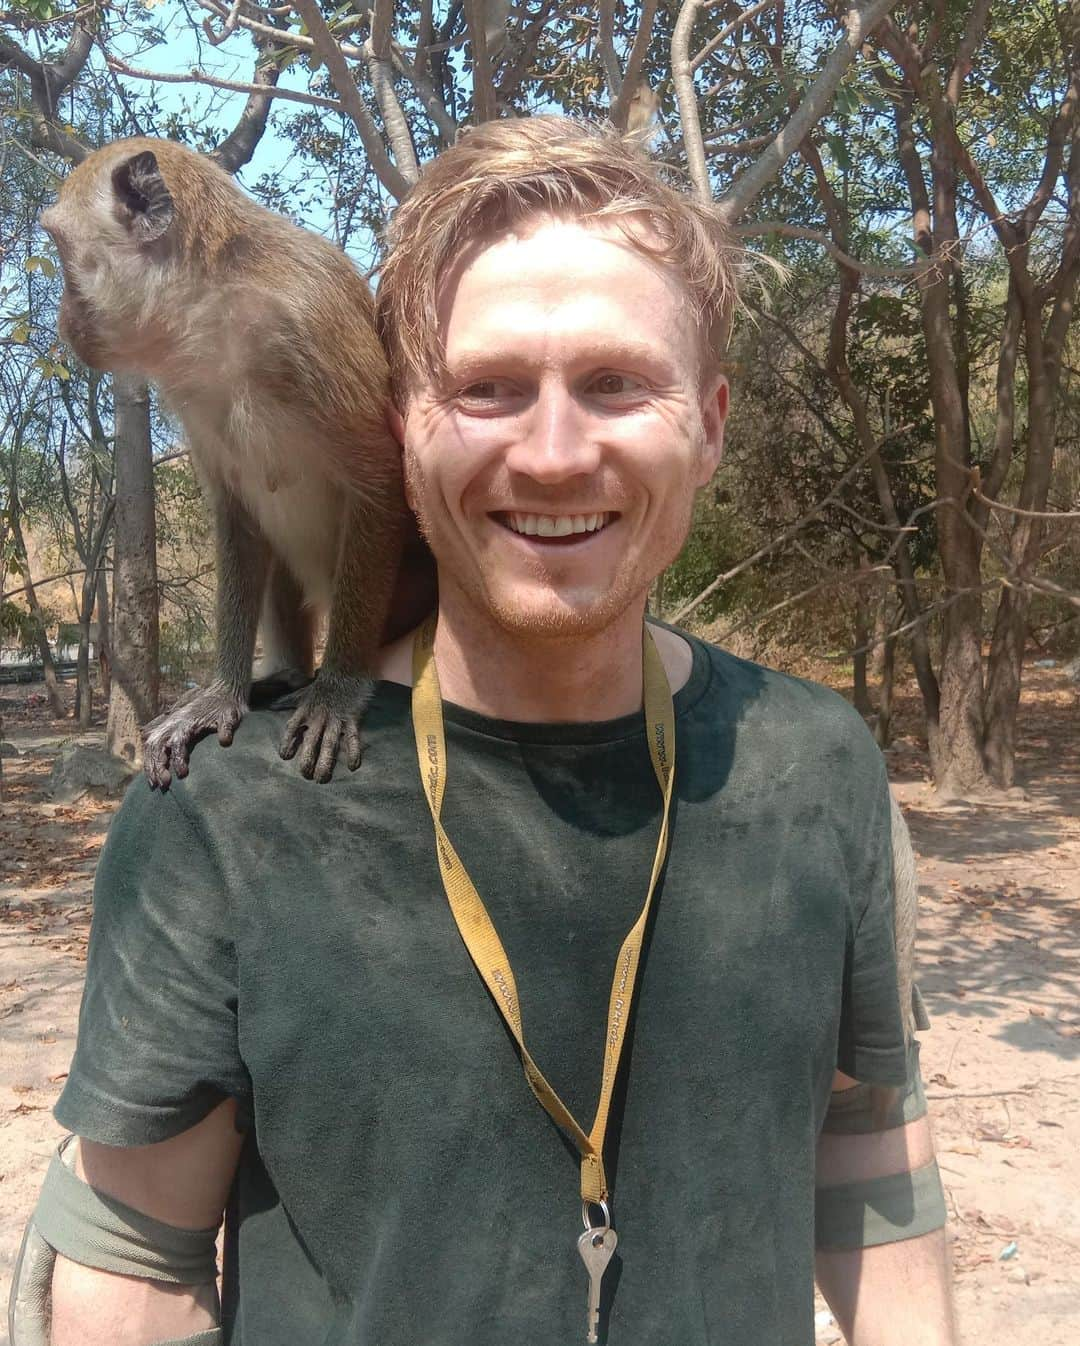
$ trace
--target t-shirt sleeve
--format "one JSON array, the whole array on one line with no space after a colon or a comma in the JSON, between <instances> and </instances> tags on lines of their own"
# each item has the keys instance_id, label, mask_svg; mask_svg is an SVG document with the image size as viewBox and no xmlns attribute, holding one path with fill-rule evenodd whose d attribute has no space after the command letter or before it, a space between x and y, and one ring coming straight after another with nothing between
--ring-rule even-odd
<instances>
[{"instance_id":1,"label":"t-shirt sleeve","mask_svg":"<svg viewBox=\"0 0 1080 1346\"><path fill-rule=\"evenodd\" d=\"M851 923L845 959L844 982L837 1054L837 1068L861 1082L902 1086L906 1080L906 1050L897 974L889 785L881 752L861 722L854 728L857 738L852 751L851 793L848 797L850 840Z\"/></svg>"},{"instance_id":2,"label":"t-shirt sleeve","mask_svg":"<svg viewBox=\"0 0 1080 1346\"><path fill-rule=\"evenodd\" d=\"M133 782L109 831L96 874L93 917L75 1057L54 1114L61 1125L91 1140L118 1146L157 1143L190 1128L230 1095L241 1101L241 1116L249 1113L250 1082L239 1052L237 1022L237 970L225 879L186 783L176 783L167 793L152 792L141 777Z\"/></svg>"}]
</instances>

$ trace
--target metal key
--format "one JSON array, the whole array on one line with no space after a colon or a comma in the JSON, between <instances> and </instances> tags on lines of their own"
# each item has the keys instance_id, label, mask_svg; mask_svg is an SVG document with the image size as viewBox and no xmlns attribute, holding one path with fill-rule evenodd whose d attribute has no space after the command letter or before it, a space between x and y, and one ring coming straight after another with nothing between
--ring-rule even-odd
<instances>
[{"instance_id":1,"label":"metal key","mask_svg":"<svg viewBox=\"0 0 1080 1346\"><path fill-rule=\"evenodd\" d=\"M594 1227L585 1230L578 1240L578 1249L590 1278L587 1313L587 1343L594 1343L598 1341L599 1308L602 1279L617 1245L617 1236L614 1229Z\"/></svg>"}]
</instances>

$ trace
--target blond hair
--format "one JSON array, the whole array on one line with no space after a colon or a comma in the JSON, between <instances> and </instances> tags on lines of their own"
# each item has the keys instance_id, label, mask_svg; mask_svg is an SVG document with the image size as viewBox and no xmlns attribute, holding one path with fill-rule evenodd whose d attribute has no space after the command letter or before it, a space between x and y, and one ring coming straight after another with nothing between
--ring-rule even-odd
<instances>
[{"instance_id":1,"label":"blond hair","mask_svg":"<svg viewBox=\"0 0 1080 1346\"><path fill-rule=\"evenodd\" d=\"M548 115L488 122L463 134L456 144L430 163L396 212L387 231L389 251L381 271L376 301L376 323L389 359L395 394L401 406L414 387L445 372L438 332L437 303L440 281L471 246L515 230L535 217L552 216L583 221L613 219L620 223L630 244L649 257L670 267L685 286L698 330L704 375L715 372L726 350L738 297L738 277L745 254L728 234L715 209L666 183L642 147L610 126Z\"/></svg>"}]
</instances>

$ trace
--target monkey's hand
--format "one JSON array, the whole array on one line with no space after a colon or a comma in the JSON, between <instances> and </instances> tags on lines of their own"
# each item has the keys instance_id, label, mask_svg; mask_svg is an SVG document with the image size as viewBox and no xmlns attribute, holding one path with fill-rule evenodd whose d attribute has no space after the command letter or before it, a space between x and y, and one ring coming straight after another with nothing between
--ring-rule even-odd
<instances>
[{"instance_id":1,"label":"monkey's hand","mask_svg":"<svg viewBox=\"0 0 1080 1346\"><path fill-rule=\"evenodd\" d=\"M279 749L282 759L291 760L300 748L299 762L301 773L307 778L322 783L330 781L341 746L350 770L356 770L362 762L360 727L374 688L373 679L328 670L324 667L309 686L279 700L275 706L287 708L296 707L285 728Z\"/></svg>"},{"instance_id":2,"label":"monkey's hand","mask_svg":"<svg viewBox=\"0 0 1080 1346\"><path fill-rule=\"evenodd\" d=\"M168 789L174 774L181 779L187 776L190 752L196 742L210 732L216 731L220 745L231 745L236 727L247 711L246 701L218 680L203 689L197 689L181 699L171 710L150 722L144 729L144 770L151 788Z\"/></svg>"}]
</instances>

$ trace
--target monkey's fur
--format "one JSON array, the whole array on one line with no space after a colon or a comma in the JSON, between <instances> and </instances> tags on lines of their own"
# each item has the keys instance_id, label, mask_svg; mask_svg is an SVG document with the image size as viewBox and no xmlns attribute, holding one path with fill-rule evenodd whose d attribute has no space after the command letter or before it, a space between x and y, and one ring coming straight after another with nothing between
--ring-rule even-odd
<instances>
[{"instance_id":1,"label":"monkey's fur","mask_svg":"<svg viewBox=\"0 0 1080 1346\"><path fill-rule=\"evenodd\" d=\"M65 279L59 331L83 361L97 368L138 374L156 383L183 425L196 471L214 515L217 545L217 677L145 729L145 768L151 784L167 788L172 775L185 776L192 742L213 729L226 744L247 709L257 624L264 649L259 675L281 674L292 687L312 676L314 616L330 610L325 658L315 681L288 700L295 707L281 742L282 757L300 752L300 770L320 781L329 779L341 742L350 768L360 765L359 727L371 692L371 668L385 624L406 525L399 451L385 419L389 398L389 370L372 325L372 293L350 261L332 245L254 203L213 162L172 142L140 138L116 142L92 154L70 174L41 222L59 248Z\"/></svg>"}]
</instances>

